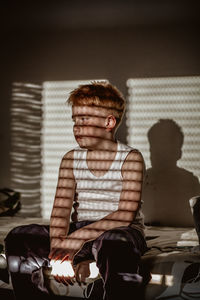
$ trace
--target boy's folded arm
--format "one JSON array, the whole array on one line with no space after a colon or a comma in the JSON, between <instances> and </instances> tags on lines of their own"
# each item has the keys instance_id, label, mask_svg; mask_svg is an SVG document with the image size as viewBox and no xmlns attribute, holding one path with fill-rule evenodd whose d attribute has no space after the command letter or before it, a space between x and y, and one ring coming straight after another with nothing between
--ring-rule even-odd
<instances>
[{"instance_id":1,"label":"boy's folded arm","mask_svg":"<svg viewBox=\"0 0 200 300\"><path fill-rule=\"evenodd\" d=\"M66 190L66 182L63 188L63 169L66 170L64 161L61 162L58 185L51 218L50 234L51 238L51 248L66 252L70 253L71 257L79 251L85 242L95 239L104 232L111 229L122 226L128 226L134 219L140 205L142 186L144 165L142 155L138 152L134 151L129 153L122 167L122 179L123 177L122 189L119 203L118 210L110 213L102 219L79 229L67 236L69 225L70 216L73 200L75 188L75 183L73 178L73 172L68 170L67 174L71 174L72 177L67 176L69 185ZM60 202L66 205L59 207ZM64 180L66 180L66 176L64 176Z\"/></svg>"},{"instance_id":2,"label":"boy's folded arm","mask_svg":"<svg viewBox=\"0 0 200 300\"><path fill-rule=\"evenodd\" d=\"M135 150L129 153L122 167L122 174L123 182L118 209L100 220L83 227L69 235L66 239L80 240L85 242L91 240L95 239L99 236L104 232L111 229L122 226L127 226L134 221L137 212L140 206L141 202L141 196L143 180L144 166L143 156L139 152Z\"/></svg>"},{"instance_id":3,"label":"boy's folded arm","mask_svg":"<svg viewBox=\"0 0 200 300\"><path fill-rule=\"evenodd\" d=\"M74 196L75 190L75 182L73 172L73 151L69 151L63 158L60 165L59 172L58 180L55 197L52 211L50 221L50 233L51 249L59 248L62 243L63 239L66 238L69 229L70 217Z\"/></svg>"}]
</instances>

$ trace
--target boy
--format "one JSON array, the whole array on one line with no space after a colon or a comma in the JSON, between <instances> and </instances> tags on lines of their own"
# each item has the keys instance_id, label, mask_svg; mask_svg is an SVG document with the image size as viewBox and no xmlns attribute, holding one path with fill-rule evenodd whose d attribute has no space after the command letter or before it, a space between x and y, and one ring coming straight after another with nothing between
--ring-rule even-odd
<instances>
[{"instance_id":1,"label":"boy","mask_svg":"<svg viewBox=\"0 0 200 300\"><path fill-rule=\"evenodd\" d=\"M50 260L71 261L75 272L75 277L54 276L56 280L65 284L73 284L75 280L80 283L85 283L85 279L89 276L89 263L95 260L103 280L104 294L104 299L111 300L122 299L125 295L126 299L137 299L136 294L142 279L138 272L138 268L141 255L145 252L146 248L143 229L143 218L140 210L144 163L140 152L115 140L115 134L123 115L125 107L124 98L118 90L110 84L105 82L96 82L81 86L71 93L68 101L72 106L72 117L74 124L74 135L79 147L65 154L60 165L58 183L50 223L50 252L48 256Z\"/></svg>"},{"instance_id":2,"label":"boy","mask_svg":"<svg viewBox=\"0 0 200 300\"><path fill-rule=\"evenodd\" d=\"M74 135L79 147L67 153L63 158L61 163L57 189L51 217L50 230L51 246L50 259L72 260L75 269L76 281L84 282L89 273L89 263L92 259L96 260L104 283L107 299L115 299L107 295L116 294L116 283L123 281L123 277L118 279L115 269L111 275L102 260L98 258L103 250L107 256L105 248L112 252L115 244L120 248L117 236L117 229L119 226L119 240L127 239L125 232L127 228L133 239L138 234L144 247L142 218L140 212L140 205L143 173L144 165L142 156L138 151L122 144L115 140L115 133L123 115L125 104L123 97L118 90L109 83L97 82L89 85L84 85L72 92L68 100L72 107L72 117L74 124ZM82 227L68 235L72 205L74 209L72 216L72 221L82 221ZM56 278L60 282L72 283L72 278ZM118 261L112 261L113 268L115 264L120 265L120 260L124 261L119 252ZM128 253L129 249L123 249L124 244L120 250ZM110 263L109 258L103 257ZM114 260L114 254L112 253L112 260ZM143 253L144 249L138 249Z\"/></svg>"}]
</instances>

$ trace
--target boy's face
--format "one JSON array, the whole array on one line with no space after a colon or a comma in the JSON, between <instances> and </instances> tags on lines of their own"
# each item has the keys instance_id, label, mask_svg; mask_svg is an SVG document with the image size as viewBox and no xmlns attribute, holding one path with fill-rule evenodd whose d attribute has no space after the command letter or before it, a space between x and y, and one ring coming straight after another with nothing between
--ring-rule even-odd
<instances>
[{"instance_id":1,"label":"boy's face","mask_svg":"<svg viewBox=\"0 0 200 300\"><path fill-rule=\"evenodd\" d=\"M98 107L84 106L72 106L72 117L74 124L73 130L75 138L77 142L81 148L94 149L98 149L101 145L105 140L107 135L106 124L108 113L106 109Z\"/></svg>"}]
</instances>

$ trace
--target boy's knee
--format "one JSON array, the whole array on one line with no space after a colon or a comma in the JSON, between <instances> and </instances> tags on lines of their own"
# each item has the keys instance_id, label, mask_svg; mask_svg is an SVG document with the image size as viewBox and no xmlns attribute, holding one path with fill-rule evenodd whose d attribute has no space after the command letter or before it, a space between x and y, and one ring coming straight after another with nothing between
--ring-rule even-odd
<instances>
[{"instance_id":1,"label":"boy's knee","mask_svg":"<svg viewBox=\"0 0 200 300\"><path fill-rule=\"evenodd\" d=\"M35 224L31 224L27 225L24 225L18 226L12 229L8 234L5 239L7 242L11 240L16 239L23 237L27 237L32 236L45 239L43 238L49 239L49 230L48 226Z\"/></svg>"},{"instance_id":2,"label":"boy's knee","mask_svg":"<svg viewBox=\"0 0 200 300\"><path fill-rule=\"evenodd\" d=\"M124 231L120 228L116 228L106 231L95 240L100 241L115 241L128 242L130 240L126 232Z\"/></svg>"},{"instance_id":3,"label":"boy's knee","mask_svg":"<svg viewBox=\"0 0 200 300\"><path fill-rule=\"evenodd\" d=\"M132 240L131 240L129 235L124 231L116 228L105 232L100 236L93 242L92 252L94 256L96 261L98 260L107 259L116 260L116 262L120 259L124 260L132 258L135 261L139 261L140 255L140 254L137 248Z\"/></svg>"},{"instance_id":4,"label":"boy's knee","mask_svg":"<svg viewBox=\"0 0 200 300\"><path fill-rule=\"evenodd\" d=\"M16 227L9 232L5 239L5 244L6 254L9 255L22 255L26 254L28 249L34 250L32 251L37 253L39 248L39 253L42 255L49 251L50 247L50 242L49 238L48 227L46 226L34 224L29 224L31 225L24 225Z\"/></svg>"},{"instance_id":5,"label":"boy's knee","mask_svg":"<svg viewBox=\"0 0 200 300\"><path fill-rule=\"evenodd\" d=\"M18 268L17 267L17 261L18 261L17 257L24 254L23 245L22 239L23 240L25 240L25 236L20 232L24 230L24 226L18 226L10 230L10 231L7 235L4 241L5 241L5 249L8 260L8 264L13 266L14 269ZM13 258L14 256L16 258ZM12 258L10 258L11 256Z\"/></svg>"},{"instance_id":6,"label":"boy's knee","mask_svg":"<svg viewBox=\"0 0 200 300\"><path fill-rule=\"evenodd\" d=\"M93 247L94 247L97 249L104 247L106 247L110 248L110 245L113 246L116 244L119 244L123 245L131 242L130 240L130 236L128 235L126 231L121 228L116 228L106 231L97 238L93 243ZM112 252L114 248L112 246ZM117 251L117 249L114 250Z\"/></svg>"},{"instance_id":7,"label":"boy's knee","mask_svg":"<svg viewBox=\"0 0 200 300\"><path fill-rule=\"evenodd\" d=\"M20 229L24 226L18 226L16 227L11 230L10 230L5 239L5 245L6 247L10 245L11 244L13 244L13 242L19 243L19 241Z\"/></svg>"}]
</instances>

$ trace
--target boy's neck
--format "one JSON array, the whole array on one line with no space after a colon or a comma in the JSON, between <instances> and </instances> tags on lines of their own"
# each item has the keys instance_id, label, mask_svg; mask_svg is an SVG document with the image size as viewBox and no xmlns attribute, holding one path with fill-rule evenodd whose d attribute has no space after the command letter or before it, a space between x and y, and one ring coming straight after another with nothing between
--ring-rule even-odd
<instances>
[{"instance_id":1,"label":"boy's neck","mask_svg":"<svg viewBox=\"0 0 200 300\"><path fill-rule=\"evenodd\" d=\"M118 145L117 141L111 141L111 140L104 144L104 147L102 147L98 149L88 149L86 159L87 164L88 168L92 174L93 173L96 177L102 176L109 170L112 163L115 159L117 152Z\"/></svg>"},{"instance_id":2,"label":"boy's neck","mask_svg":"<svg viewBox=\"0 0 200 300\"><path fill-rule=\"evenodd\" d=\"M109 151L114 152L112 151L116 152L117 150L117 139L116 141L113 137L113 139L105 140L103 142L99 144L94 148L88 149L89 152L98 152Z\"/></svg>"}]
</instances>

